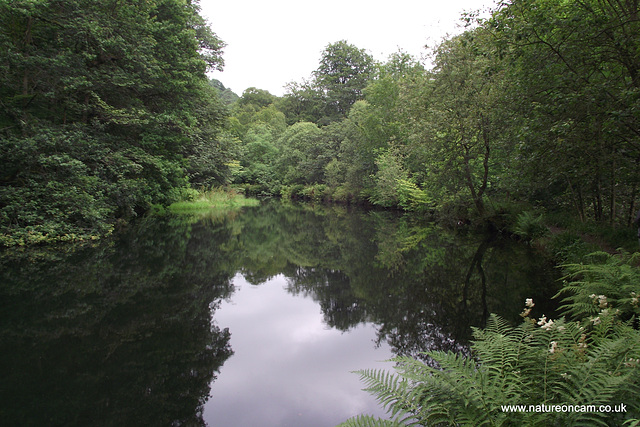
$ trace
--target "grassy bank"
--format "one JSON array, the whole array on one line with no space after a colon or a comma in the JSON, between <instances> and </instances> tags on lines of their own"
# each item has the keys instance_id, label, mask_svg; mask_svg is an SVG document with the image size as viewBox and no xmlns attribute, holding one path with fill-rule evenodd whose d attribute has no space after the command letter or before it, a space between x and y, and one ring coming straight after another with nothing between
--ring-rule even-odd
<instances>
[{"instance_id":1,"label":"grassy bank","mask_svg":"<svg viewBox=\"0 0 640 427\"><path fill-rule=\"evenodd\" d=\"M640 251L637 236L637 228L633 226L613 226L607 223L583 222L567 216L550 214L537 217L538 224L529 223L529 227L524 227L527 231L531 231L531 244L539 247L547 252L559 263L581 262L588 254L601 251L612 255L624 253L632 253ZM526 219L517 225L522 225L528 223ZM522 220L522 216L517 219Z\"/></svg>"},{"instance_id":2,"label":"grassy bank","mask_svg":"<svg viewBox=\"0 0 640 427\"><path fill-rule=\"evenodd\" d=\"M257 206L259 203L258 199L248 198L232 189L230 190L219 188L212 188L214 189L195 191L190 194L187 200L175 202L168 206L167 210L173 213L193 213L212 210L213 209L235 209L247 206Z\"/></svg>"}]
</instances>

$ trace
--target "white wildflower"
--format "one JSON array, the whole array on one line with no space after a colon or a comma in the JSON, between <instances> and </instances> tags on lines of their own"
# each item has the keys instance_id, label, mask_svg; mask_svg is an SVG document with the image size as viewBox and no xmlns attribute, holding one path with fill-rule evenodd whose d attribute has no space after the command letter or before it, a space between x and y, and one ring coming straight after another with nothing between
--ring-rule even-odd
<instances>
[{"instance_id":1,"label":"white wildflower","mask_svg":"<svg viewBox=\"0 0 640 427\"><path fill-rule=\"evenodd\" d=\"M590 321L595 325L597 325L601 323L601 320L599 316L594 318L592 317L590 317Z\"/></svg>"},{"instance_id":2,"label":"white wildflower","mask_svg":"<svg viewBox=\"0 0 640 427\"><path fill-rule=\"evenodd\" d=\"M558 345L556 341L551 341L550 346L549 352L553 354L554 353L557 351L558 347Z\"/></svg>"},{"instance_id":3,"label":"white wildflower","mask_svg":"<svg viewBox=\"0 0 640 427\"><path fill-rule=\"evenodd\" d=\"M547 330L551 329L554 323L554 321L550 319L548 321L547 318L544 314L539 320L537 323L543 329Z\"/></svg>"},{"instance_id":4,"label":"white wildflower","mask_svg":"<svg viewBox=\"0 0 640 427\"><path fill-rule=\"evenodd\" d=\"M541 326L545 324L546 324L547 320L546 316L544 315L541 317L540 317L539 321L536 323Z\"/></svg>"},{"instance_id":5,"label":"white wildflower","mask_svg":"<svg viewBox=\"0 0 640 427\"><path fill-rule=\"evenodd\" d=\"M550 319L547 323L541 326L542 329L548 330L552 328L554 323L554 321Z\"/></svg>"},{"instance_id":6,"label":"white wildflower","mask_svg":"<svg viewBox=\"0 0 640 427\"><path fill-rule=\"evenodd\" d=\"M532 298L527 298L525 301L525 306L531 308L535 305Z\"/></svg>"},{"instance_id":7,"label":"white wildflower","mask_svg":"<svg viewBox=\"0 0 640 427\"><path fill-rule=\"evenodd\" d=\"M608 304L607 301L607 297L604 295L598 295L598 303L600 308L606 308Z\"/></svg>"}]
</instances>

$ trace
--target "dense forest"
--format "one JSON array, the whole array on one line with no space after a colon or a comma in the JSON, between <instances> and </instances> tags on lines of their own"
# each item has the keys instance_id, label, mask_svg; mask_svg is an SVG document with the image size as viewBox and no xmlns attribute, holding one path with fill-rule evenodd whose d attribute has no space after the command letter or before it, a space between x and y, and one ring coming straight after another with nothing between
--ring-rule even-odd
<instances>
[{"instance_id":1,"label":"dense forest","mask_svg":"<svg viewBox=\"0 0 640 427\"><path fill-rule=\"evenodd\" d=\"M126 219L146 211L152 204L166 204L181 197L188 186L225 182L231 152L218 138L225 122L225 109L206 77L206 71L222 67L222 41L218 39L198 13L198 4L181 0L165 0L154 2L67 0L63 1L0 1L0 152L2 167L0 174L0 219L2 244L10 245L48 241L88 239L110 233L117 219Z\"/></svg>"},{"instance_id":2,"label":"dense forest","mask_svg":"<svg viewBox=\"0 0 640 427\"><path fill-rule=\"evenodd\" d=\"M165 0L152 2L90 1L85 0L41 1L0 1L0 158L0 238L5 246L43 241L76 240L107 235L117 223L159 206L191 197L194 188L235 184L250 193L392 207L457 221L536 209L568 215L582 220L629 227L633 220L640 180L640 30L638 1L572 1L514 0L500 4L488 19L464 16L466 30L434 47L430 66L399 50L382 63L344 39L327 45L309 79L289 83L282 98L257 88L249 88L239 97L205 74L211 69L222 69L224 44L206 24L195 1Z\"/></svg>"}]
</instances>

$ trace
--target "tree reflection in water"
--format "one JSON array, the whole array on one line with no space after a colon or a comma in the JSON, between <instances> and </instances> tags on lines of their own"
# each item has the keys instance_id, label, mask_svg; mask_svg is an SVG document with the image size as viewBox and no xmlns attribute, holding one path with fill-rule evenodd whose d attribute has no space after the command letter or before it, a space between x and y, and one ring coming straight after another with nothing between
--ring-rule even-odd
<instances>
[{"instance_id":1,"label":"tree reflection in water","mask_svg":"<svg viewBox=\"0 0 640 427\"><path fill-rule=\"evenodd\" d=\"M339 207L318 208L269 202L231 217L220 213L203 217L158 218L141 221L117 238L67 253L46 251L6 254L0 260L1 273L0 362L4 372L0 393L2 421L15 425L44 425L139 424L141 420L150 425L203 424L202 408L219 368L232 353L229 331L219 329L212 320L219 302L233 295L232 277L239 271L254 286L283 273L287 280L287 292L313 299L320 305L326 325L345 332L366 321L377 325L377 342L388 342L395 354L418 356L429 350L465 351L473 325L481 327L491 311L516 322L525 298L535 298L537 308L551 314L549 298L555 291L553 269L528 247L499 237L442 228L387 212L370 212Z\"/></svg>"},{"instance_id":2,"label":"tree reflection in water","mask_svg":"<svg viewBox=\"0 0 640 427\"><path fill-rule=\"evenodd\" d=\"M553 312L554 304L549 297L555 293L556 275L551 265L529 247L493 234L446 229L388 212L367 212L336 207L312 209L307 206L288 206L280 204L268 204L258 211L251 211L241 218L243 232L240 238L243 255L242 267L250 278L270 277L281 272L288 278L288 292L313 298L322 308L327 325L345 331L364 321L378 325L378 342L387 341L398 355L421 357L421 353L433 350L465 352L471 335L471 326L483 326L490 311L517 322L524 300L531 297L539 301L538 309ZM257 255L267 253L276 264L264 263L265 258Z\"/></svg>"},{"instance_id":3,"label":"tree reflection in water","mask_svg":"<svg viewBox=\"0 0 640 427\"><path fill-rule=\"evenodd\" d=\"M191 228L188 224L147 221L117 240L71 253L35 252L6 256L0 261L2 274L0 332L0 365L4 369L0 393L0 416L6 425L203 425L202 408L218 369L232 353L229 343L229 332L212 326L210 309L231 293L230 276L209 261L217 258L217 247L201 248L195 240L186 238ZM207 235L219 240L228 238L228 230L211 230Z\"/></svg>"}]
</instances>

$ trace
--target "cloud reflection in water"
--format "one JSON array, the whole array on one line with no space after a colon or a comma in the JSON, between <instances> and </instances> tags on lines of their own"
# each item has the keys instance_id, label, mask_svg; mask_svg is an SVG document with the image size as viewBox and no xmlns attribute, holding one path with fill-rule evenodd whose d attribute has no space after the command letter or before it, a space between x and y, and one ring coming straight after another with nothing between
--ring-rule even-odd
<instances>
[{"instance_id":1,"label":"cloud reflection in water","mask_svg":"<svg viewBox=\"0 0 640 427\"><path fill-rule=\"evenodd\" d=\"M352 371L365 368L392 369L393 363L383 361L393 356L387 344L375 347L376 332L372 324L359 325L345 333L323 324L323 315L318 304L310 299L292 295L286 291L286 277L279 275L259 286L250 285L239 273L234 279L236 290L230 301L224 301L214 315L214 322L221 328L229 328L231 335L230 343L235 355L226 361L212 387L210 400L205 404L204 418L210 427L247 425L274 426L332 426L360 413L383 416L384 412L370 395L362 390L363 385Z\"/></svg>"}]
</instances>

